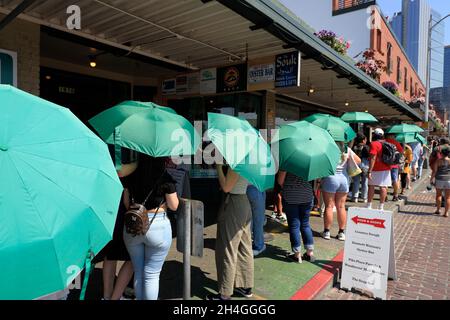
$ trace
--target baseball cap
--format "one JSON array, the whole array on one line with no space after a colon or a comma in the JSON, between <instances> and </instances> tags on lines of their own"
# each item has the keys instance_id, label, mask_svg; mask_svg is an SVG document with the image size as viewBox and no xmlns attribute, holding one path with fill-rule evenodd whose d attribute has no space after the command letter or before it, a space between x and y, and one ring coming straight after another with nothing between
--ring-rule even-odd
<instances>
[{"instance_id":1,"label":"baseball cap","mask_svg":"<svg viewBox=\"0 0 450 320\"><path fill-rule=\"evenodd\" d=\"M384 132L381 128L377 128L374 130L374 134L378 136L384 136Z\"/></svg>"}]
</instances>

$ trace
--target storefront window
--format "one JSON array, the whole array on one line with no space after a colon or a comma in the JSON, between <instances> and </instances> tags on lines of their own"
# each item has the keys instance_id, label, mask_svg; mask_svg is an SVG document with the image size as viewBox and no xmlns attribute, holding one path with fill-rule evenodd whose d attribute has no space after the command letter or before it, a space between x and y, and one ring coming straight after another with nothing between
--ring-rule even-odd
<instances>
[{"instance_id":1,"label":"storefront window","mask_svg":"<svg viewBox=\"0 0 450 320\"><path fill-rule=\"evenodd\" d=\"M295 106L290 104L279 101L277 101L276 108L276 115L275 124L276 128L278 128L283 125L298 121L299 121L300 114L300 110L299 106Z\"/></svg>"}]
</instances>

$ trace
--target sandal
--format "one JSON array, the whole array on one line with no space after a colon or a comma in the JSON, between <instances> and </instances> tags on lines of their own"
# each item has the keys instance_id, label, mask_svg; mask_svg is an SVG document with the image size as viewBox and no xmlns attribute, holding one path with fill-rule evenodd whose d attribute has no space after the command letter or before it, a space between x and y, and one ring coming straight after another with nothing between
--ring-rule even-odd
<instances>
[{"instance_id":1,"label":"sandal","mask_svg":"<svg viewBox=\"0 0 450 320\"><path fill-rule=\"evenodd\" d=\"M290 260L297 263L302 263L302 259L301 256L296 257L294 253L290 254L289 253L286 257Z\"/></svg>"},{"instance_id":2,"label":"sandal","mask_svg":"<svg viewBox=\"0 0 450 320\"><path fill-rule=\"evenodd\" d=\"M308 255L307 253L303 253L305 254L302 257L302 259L306 261L311 262L311 263L315 261L316 259L314 255Z\"/></svg>"}]
</instances>

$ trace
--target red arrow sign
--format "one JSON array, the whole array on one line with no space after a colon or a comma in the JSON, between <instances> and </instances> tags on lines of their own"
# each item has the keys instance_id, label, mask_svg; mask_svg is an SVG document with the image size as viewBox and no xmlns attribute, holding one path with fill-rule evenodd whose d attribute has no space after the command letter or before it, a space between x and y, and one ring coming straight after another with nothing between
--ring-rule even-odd
<instances>
[{"instance_id":1,"label":"red arrow sign","mask_svg":"<svg viewBox=\"0 0 450 320\"><path fill-rule=\"evenodd\" d=\"M359 223L373 226L377 228L381 228L385 229L385 225L384 224L386 220L378 219L372 219L362 218L358 216L356 216L352 218L352 220L355 224L359 224Z\"/></svg>"}]
</instances>

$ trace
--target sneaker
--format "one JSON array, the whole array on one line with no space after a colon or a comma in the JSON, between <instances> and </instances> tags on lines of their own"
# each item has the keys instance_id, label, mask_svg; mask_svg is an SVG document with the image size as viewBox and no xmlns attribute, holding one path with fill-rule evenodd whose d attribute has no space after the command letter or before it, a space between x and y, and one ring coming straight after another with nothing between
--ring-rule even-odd
<instances>
[{"instance_id":1,"label":"sneaker","mask_svg":"<svg viewBox=\"0 0 450 320\"><path fill-rule=\"evenodd\" d=\"M368 201L369 200L365 199L360 198L359 201L363 203L367 203Z\"/></svg>"},{"instance_id":2,"label":"sneaker","mask_svg":"<svg viewBox=\"0 0 450 320\"><path fill-rule=\"evenodd\" d=\"M237 294L243 296L247 298L249 298L253 297L252 288L244 288L238 287L240 288L235 288L234 291Z\"/></svg>"},{"instance_id":3,"label":"sneaker","mask_svg":"<svg viewBox=\"0 0 450 320\"><path fill-rule=\"evenodd\" d=\"M340 232L339 234L338 232L337 239L340 241L345 241L346 237L345 238L345 234L344 232Z\"/></svg>"},{"instance_id":4,"label":"sneaker","mask_svg":"<svg viewBox=\"0 0 450 320\"><path fill-rule=\"evenodd\" d=\"M253 256L255 257L259 255L266 250L266 246L265 244L261 250L257 250L253 249Z\"/></svg>"},{"instance_id":5,"label":"sneaker","mask_svg":"<svg viewBox=\"0 0 450 320\"><path fill-rule=\"evenodd\" d=\"M302 257L300 256L296 257L294 253L290 254L287 254L286 258L294 262L299 263L301 264L302 262Z\"/></svg>"},{"instance_id":6,"label":"sneaker","mask_svg":"<svg viewBox=\"0 0 450 320\"><path fill-rule=\"evenodd\" d=\"M278 213L276 218L279 222L283 223L287 223L287 218L285 214L283 213L279 214Z\"/></svg>"},{"instance_id":7,"label":"sneaker","mask_svg":"<svg viewBox=\"0 0 450 320\"><path fill-rule=\"evenodd\" d=\"M393 196L392 201L396 202L400 201L399 200L398 196Z\"/></svg>"},{"instance_id":8,"label":"sneaker","mask_svg":"<svg viewBox=\"0 0 450 320\"><path fill-rule=\"evenodd\" d=\"M206 300L211 300L222 301L226 301L231 299L224 299L221 294L209 294L206 296Z\"/></svg>"},{"instance_id":9,"label":"sneaker","mask_svg":"<svg viewBox=\"0 0 450 320\"><path fill-rule=\"evenodd\" d=\"M325 231L322 233L322 237L326 240L330 240L331 238L330 232L329 231Z\"/></svg>"},{"instance_id":10,"label":"sneaker","mask_svg":"<svg viewBox=\"0 0 450 320\"><path fill-rule=\"evenodd\" d=\"M352 198L352 202L357 203L358 203L358 198Z\"/></svg>"}]
</instances>

